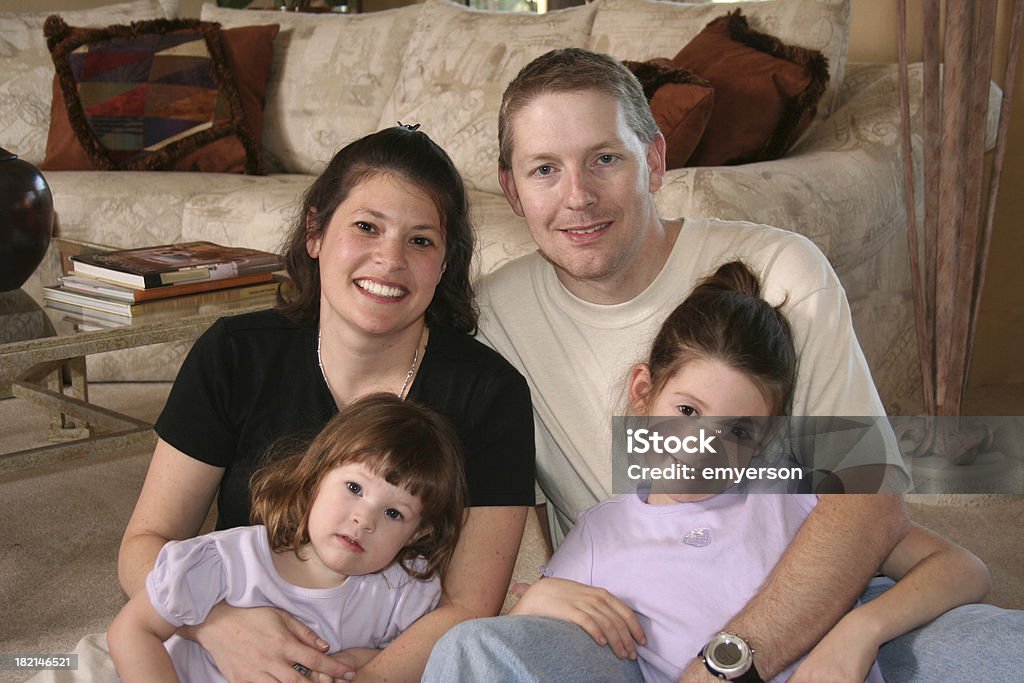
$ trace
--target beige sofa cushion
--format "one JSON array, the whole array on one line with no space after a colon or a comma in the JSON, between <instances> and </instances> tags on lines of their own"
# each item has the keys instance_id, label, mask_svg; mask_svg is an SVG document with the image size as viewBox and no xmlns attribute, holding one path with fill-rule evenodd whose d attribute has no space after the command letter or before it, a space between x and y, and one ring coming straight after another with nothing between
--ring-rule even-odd
<instances>
[{"instance_id":1,"label":"beige sofa cushion","mask_svg":"<svg viewBox=\"0 0 1024 683\"><path fill-rule=\"evenodd\" d=\"M691 4L667 2L656 0L597 0L598 8L588 46L592 50L608 53L621 59L644 61L658 57L671 58L712 20L736 9L741 9L755 30L773 35L785 43L821 51L829 61L830 81L819 103L818 120L827 117L832 110L845 73L851 4L851 0L769 0L720 4Z\"/></svg>"},{"instance_id":2,"label":"beige sofa cushion","mask_svg":"<svg viewBox=\"0 0 1024 683\"><path fill-rule=\"evenodd\" d=\"M214 185L190 197L185 205L182 220L182 240L208 240L217 243L239 245L276 252L280 251L300 211L304 192L316 177L294 174L277 174L253 179L257 182L245 182L243 177L238 177L243 183Z\"/></svg>"},{"instance_id":3,"label":"beige sofa cushion","mask_svg":"<svg viewBox=\"0 0 1024 683\"><path fill-rule=\"evenodd\" d=\"M49 125L54 67L43 34L43 22L52 12L25 13L21 12L0 12L0 122L4 123L0 135L0 145L30 162L38 165L44 158ZM89 10L59 12L70 26L97 27L145 19L174 18L177 12L177 0L136 0Z\"/></svg>"},{"instance_id":4,"label":"beige sofa cushion","mask_svg":"<svg viewBox=\"0 0 1024 683\"><path fill-rule=\"evenodd\" d=\"M511 260L536 250L536 246L527 227L525 220L519 217L513 212L504 196L477 190L468 190L471 218L476 234L476 250L473 261L473 274L474 278L490 273Z\"/></svg>"},{"instance_id":5,"label":"beige sofa cushion","mask_svg":"<svg viewBox=\"0 0 1024 683\"><path fill-rule=\"evenodd\" d=\"M422 5L411 5L395 10L355 15L289 13L273 11L234 10L207 3L202 6L201 20L221 23L226 28L258 24L279 24L281 29L274 43L274 60L268 84L264 118L264 147L268 168L293 173L319 173L337 150L349 142L376 130L383 106L399 74L403 48L408 42Z\"/></svg>"},{"instance_id":6,"label":"beige sofa cushion","mask_svg":"<svg viewBox=\"0 0 1024 683\"><path fill-rule=\"evenodd\" d=\"M132 171L53 171L45 174L53 195L58 225L57 234L68 239L80 240L118 248L129 248L184 241L183 218L186 208L195 196L207 193L225 193L246 190L257 197L263 195L265 177L215 173ZM250 247L251 240L242 239L229 244Z\"/></svg>"},{"instance_id":7,"label":"beige sofa cushion","mask_svg":"<svg viewBox=\"0 0 1024 683\"><path fill-rule=\"evenodd\" d=\"M380 119L380 128L397 122L421 124L422 130L449 152L470 187L494 193L501 191L497 181L497 118L502 94L507 84L529 61L553 48L586 45L596 7L591 5L537 15L525 13L478 11L442 0L427 0L404 58L402 71Z\"/></svg>"}]
</instances>

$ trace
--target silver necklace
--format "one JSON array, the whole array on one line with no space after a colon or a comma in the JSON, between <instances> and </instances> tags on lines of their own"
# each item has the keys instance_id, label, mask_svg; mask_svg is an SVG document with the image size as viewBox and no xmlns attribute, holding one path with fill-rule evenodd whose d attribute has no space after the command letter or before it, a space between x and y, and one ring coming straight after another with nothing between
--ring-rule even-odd
<instances>
[{"instance_id":1,"label":"silver necklace","mask_svg":"<svg viewBox=\"0 0 1024 683\"><path fill-rule=\"evenodd\" d=\"M416 370L418 361L419 341L414 352L411 365L405 377L401 387L397 395L400 399L404 398L407 387ZM321 349L322 332L318 327L317 350L317 360L320 371L327 388L333 393L330 383L324 370L322 362Z\"/></svg>"}]
</instances>

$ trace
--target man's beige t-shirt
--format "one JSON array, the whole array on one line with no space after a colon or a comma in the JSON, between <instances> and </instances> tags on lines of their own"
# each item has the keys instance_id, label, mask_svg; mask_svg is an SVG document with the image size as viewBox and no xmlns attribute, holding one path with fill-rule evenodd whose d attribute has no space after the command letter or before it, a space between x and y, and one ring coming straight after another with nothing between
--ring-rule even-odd
<instances>
[{"instance_id":1,"label":"man's beige t-shirt","mask_svg":"<svg viewBox=\"0 0 1024 683\"><path fill-rule=\"evenodd\" d=\"M632 300L616 305L591 304L570 294L558 280L553 267L537 252L513 261L485 278L480 287L481 339L505 356L526 377L531 389L536 428L538 483L546 498L556 543L564 536L580 512L611 496L611 460L612 416L625 414L628 376L633 364L646 360L653 338L670 312L688 295L697 282L727 261L742 260L761 278L763 297L774 306L785 300L782 310L790 322L800 363L792 414L812 416L884 416L884 410L853 329L846 295L829 263L813 243L801 235L754 223L687 218L665 266L648 288ZM901 464L893 441L880 460Z\"/></svg>"}]
</instances>

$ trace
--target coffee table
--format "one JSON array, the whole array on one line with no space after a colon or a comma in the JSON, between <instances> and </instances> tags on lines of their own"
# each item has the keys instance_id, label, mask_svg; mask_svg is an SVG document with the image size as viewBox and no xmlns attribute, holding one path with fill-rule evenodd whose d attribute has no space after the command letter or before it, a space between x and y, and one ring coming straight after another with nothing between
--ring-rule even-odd
<instances>
[{"instance_id":1,"label":"coffee table","mask_svg":"<svg viewBox=\"0 0 1024 683\"><path fill-rule=\"evenodd\" d=\"M125 319L124 324L101 329L85 329L71 321L66 313L43 306L38 296L18 290L0 295L0 301L15 311L19 322L30 321L29 327L42 330L46 336L9 341L0 340L0 370L18 369L11 385L11 394L46 408L51 416L50 439L56 443L0 455L0 473L79 458L92 453L125 449L155 443L156 438L150 423L89 403L86 360L87 355L166 342L194 340L220 317L269 308L274 304L271 297L203 305L176 311L166 315L157 314ZM82 248L81 244L66 242L57 245L63 254Z\"/></svg>"}]
</instances>

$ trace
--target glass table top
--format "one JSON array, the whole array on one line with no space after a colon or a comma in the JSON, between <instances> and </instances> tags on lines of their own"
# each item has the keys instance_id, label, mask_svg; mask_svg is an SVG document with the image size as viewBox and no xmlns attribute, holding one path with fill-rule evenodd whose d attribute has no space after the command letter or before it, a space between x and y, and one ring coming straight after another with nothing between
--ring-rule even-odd
<instances>
[{"instance_id":1,"label":"glass table top","mask_svg":"<svg viewBox=\"0 0 1024 683\"><path fill-rule=\"evenodd\" d=\"M174 310L146 314L136 317L119 316L110 314L101 317L80 307L66 306L58 309L43 301L40 293L32 294L31 290L20 289L0 293L0 368L21 366L170 341L195 339L219 317L273 307L273 295L230 301L190 304L182 300Z\"/></svg>"}]
</instances>

